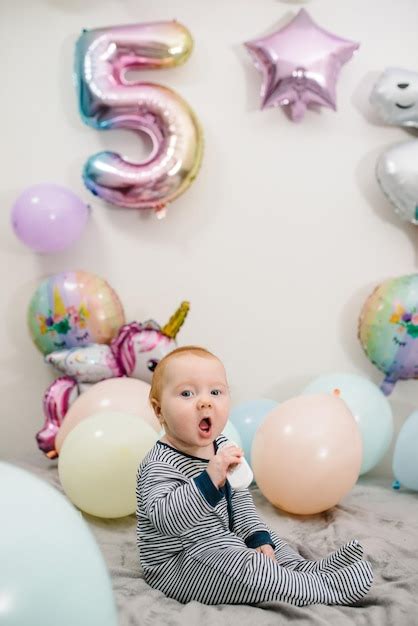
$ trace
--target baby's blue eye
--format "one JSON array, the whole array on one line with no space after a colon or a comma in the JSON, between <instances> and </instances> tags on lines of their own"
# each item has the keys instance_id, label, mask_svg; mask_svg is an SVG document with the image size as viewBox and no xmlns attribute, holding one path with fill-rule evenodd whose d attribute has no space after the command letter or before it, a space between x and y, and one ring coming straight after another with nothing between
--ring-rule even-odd
<instances>
[{"instance_id":1,"label":"baby's blue eye","mask_svg":"<svg viewBox=\"0 0 418 626\"><path fill-rule=\"evenodd\" d=\"M213 389L211 392L211 395L217 396L221 395L221 390L217 389Z\"/></svg>"},{"instance_id":2,"label":"baby's blue eye","mask_svg":"<svg viewBox=\"0 0 418 626\"><path fill-rule=\"evenodd\" d=\"M185 398L191 397L192 393L190 390L185 390L183 391L182 391L180 395L183 397L187 397Z\"/></svg>"}]
</instances>

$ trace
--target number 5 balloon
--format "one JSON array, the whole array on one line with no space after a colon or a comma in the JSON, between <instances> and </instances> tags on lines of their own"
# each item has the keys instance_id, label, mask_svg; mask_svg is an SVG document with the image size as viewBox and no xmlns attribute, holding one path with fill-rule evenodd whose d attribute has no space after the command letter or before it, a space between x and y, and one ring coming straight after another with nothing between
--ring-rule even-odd
<instances>
[{"instance_id":1,"label":"number 5 balloon","mask_svg":"<svg viewBox=\"0 0 418 626\"><path fill-rule=\"evenodd\" d=\"M106 151L91 156L84 167L83 178L88 189L111 204L135 208L152 208L161 212L168 204L187 189L196 176L201 162L203 140L199 122L190 107L180 96L170 89L154 83L127 81L126 72L131 69L148 69L171 68L185 61L190 55L193 45L192 37L186 28L174 20L143 24L138 24L83 31L76 45L75 75L79 99L80 113L84 122L99 130L121 128L148 133L154 146L148 159L140 163L132 163L117 153Z\"/></svg>"}]
</instances>

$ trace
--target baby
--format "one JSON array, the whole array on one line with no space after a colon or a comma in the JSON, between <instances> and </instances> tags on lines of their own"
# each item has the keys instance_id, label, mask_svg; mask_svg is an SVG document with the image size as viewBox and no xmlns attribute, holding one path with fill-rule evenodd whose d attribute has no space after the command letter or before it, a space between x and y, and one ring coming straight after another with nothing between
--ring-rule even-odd
<instances>
[{"instance_id":1,"label":"baby","mask_svg":"<svg viewBox=\"0 0 418 626\"><path fill-rule=\"evenodd\" d=\"M149 399L165 432L139 465L137 480L137 536L142 567L148 584L182 603L194 600L207 604L250 604L278 600L301 606L317 603L330 604L351 604L366 595L372 583L373 576L370 564L362 559L363 549L356 539L344 545L337 551L318 561L306 560L281 539L260 519L248 489L233 490L227 479L227 472L242 459L242 450L235 446L226 446L228 440L221 434L227 422L230 406L229 390L224 367L218 358L203 348L191 346L176 349L161 360L154 372Z\"/></svg>"}]
</instances>

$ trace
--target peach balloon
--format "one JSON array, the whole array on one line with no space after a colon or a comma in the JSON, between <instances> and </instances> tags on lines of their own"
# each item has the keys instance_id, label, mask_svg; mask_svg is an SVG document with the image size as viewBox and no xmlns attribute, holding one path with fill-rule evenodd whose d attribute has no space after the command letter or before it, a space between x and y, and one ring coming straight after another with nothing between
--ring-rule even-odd
<instances>
[{"instance_id":1,"label":"peach balloon","mask_svg":"<svg viewBox=\"0 0 418 626\"><path fill-rule=\"evenodd\" d=\"M344 401L335 395L327 394L316 394L309 396L302 396L291 399L283 403L269 413L255 434L252 449L251 461L256 481L262 493L274 506L294 514L313 514L325 511L339 502L343 496L349 492L358 478L362 460L362 441L360 432L355 420Z\"/></svg>"},{"instance_id":2,"label":"peach balloon","mask_svg":"<svg viewBox=\"0 0 418 626\"><path fill-rule=\"evenodd\" d=\"M79 422L96 413L109 410L126 413L143 419L158 433L160 429L160 425L153 411L148 398L150 387L149 383L136 379L124 377L105 380L95 384L76 399L67 412L55 439L55 449L59 452L67 435Z\"/></svg>"}]
</instances>

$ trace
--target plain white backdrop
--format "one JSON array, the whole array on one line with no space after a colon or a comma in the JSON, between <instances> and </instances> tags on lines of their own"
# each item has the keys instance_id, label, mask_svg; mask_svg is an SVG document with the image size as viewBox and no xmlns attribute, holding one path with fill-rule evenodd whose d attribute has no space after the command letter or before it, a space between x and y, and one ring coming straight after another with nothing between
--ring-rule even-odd
<instances>
[{"instance_id":1,"label":"plain white backdrop","mask_svg":"<svg viewBox=\"0 0 418 626\"><path fill-rule=\"evenodd\" d=\"M127 321L153 318L163 325L182 300L191 300L191 312L178 338L180 344L200 344L219 354L227 367L234 403L265 396L280 401L298 394L314 376L339 371L362 374L379 383L383 377L366 359L357 338L357 319L365 298L381 280L417 271L418 229L398 219L374 178L376 157L391 143L413 137L403 129L385 126L377 120L367 100L377 75L389 65L418 70L417 0L313 0L304 3L273 0L152 0L23 0L1 3L0 20L2 99L0 268L1 272L0 376L1 382L0 457L46 465L50 463L38 450L33 436L42 427L42 395L54 376L31 341L26 326L27 305L40 280L52 273L79 268L100 275L112 285L123 302ZM175 18L190 28L196 47L185 66L166 71L141 73L141 78L168 85L180 93L196 111L205 131L205 151L201 171L190 189L169 207L166 219L160 221L150 212L108 207L82 187L81 170L89 155L110 148L140 161L148 151L136 136L126 131L97 132L81 123L72 81L73 47L81 29ZM259 110L260 76L242 45L243 41L266 34L284 24L304 5L319 25L341 36L362 43L358 52L342 69L337 89L338 111L308 112L302 123L293 124L280 109ZM93 207L90 221L81 239L68 251L51 256L35 255L15 238L10 226L10 208L15 198L25 187L45 180L69 187ZM400 382L390 398L397 431L418 402L418 381ZM374 473L390 476L393 445Z\"/></svg>"}]
</instances>

